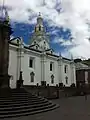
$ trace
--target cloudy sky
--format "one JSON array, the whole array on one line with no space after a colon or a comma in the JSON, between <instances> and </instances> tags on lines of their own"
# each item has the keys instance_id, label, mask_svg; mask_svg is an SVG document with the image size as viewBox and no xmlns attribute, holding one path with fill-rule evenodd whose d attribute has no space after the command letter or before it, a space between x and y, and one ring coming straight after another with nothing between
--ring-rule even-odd
<instances>
[{"instance_id":1,"label":"cloudy sky","mask_svg":"<svg viewBox=\"0 0 90 120\"><path fill-rule=\"evenodd\" d=\"M86 58L84 59L90 58L90 43L89 39L90 35L90 0L4 0L4 4L7 7L11 22L12 27L14 31L13 36L22 36L24 40L25 43L28 44L30 40L30 38L33 32L34 26L36 23L36 19L38 15L38 14L40 11L44 20L44 24L47 30L47 31L50 35L50 44L51 46L55 51L58 55L61 52L63 56L71 58L70 57L72 54L74 58ZM0 6L2 6L3 4L3 0L0 0Z\"/></svg>"}]
</instances>

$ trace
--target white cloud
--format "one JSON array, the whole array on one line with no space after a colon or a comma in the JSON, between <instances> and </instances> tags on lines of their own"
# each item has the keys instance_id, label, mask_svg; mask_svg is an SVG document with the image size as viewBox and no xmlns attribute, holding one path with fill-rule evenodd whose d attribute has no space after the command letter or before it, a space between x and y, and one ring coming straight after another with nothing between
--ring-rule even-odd
<instances>
[{"instance_id":1,"label":"white cloud","mask_svg":"<svg viewBox=\"0 0 90 120\"><path fill-rule=\"evenodd\" d=\"M36 22L36 18L35 15L39 13L37 12L41 12L44 19L48 21L48 25L53 26L61 27L61 26L65 29L69 28L71 32L73 38L73 42L69 41L69 40L66 42L61 42L65 45L73 44L77 45L72 48L68 49L74 56L82 56L87 58L90 57L89 50L90 52L90 44L87 39L89 38L90 34L90 29L88 26L89 23L90 25L90 0L39 0L39 3L38 0L31 0L33 1L27 0L5 0L5 5L6 5L13 8L9 12L10 18L15 21L20 22L24 22L33 24ZM61 11L61 13L56 10L59 9L62 8ZM4 0L0 0L0 4L2 4L2 1ZM58 39L56 40L60 42L60 39ZM33 18L31 19L29 21L29 18Z\"/></svg>"},{"instance_id":2,"label":"white cloud","mask_svg":"<svg viewBox=\"0 0 90 120\"><path fill-rule=\"evenodd\" d=\"M69 40L64 41L61 45L65 46L69 46L74 44Z\"/></svg>"},{"instance_id":3,"label":"white cloud","mask_svg":"<svg viewBox=\"0 0 90 120\"><path fill-rule=\"evenodd\" d=\"M75 44L73 40L65 40L61 38L57 37L51 42L54 43L59 43L61 45L59 46L64 46L68 47L71 46L75 46L75 47L79 44Z\"/></svg>"},{"instance_id":4,"label":"white cloud","mask_svg":"<svg viewBox=\"0 0 90 120\"><path fill-rule=\"evenodd\" d=\"M13 39L15 37L11 35L10 38L11 39Z\"/></svg>"},{"instance_id":5,"label":"white cloud","mask_svg":"<svg viewBox=\"0 0 90 120\"><path fill-rule=\"evenodd\" d=\"M65 41L61 38L56 37L52 42L53 43L63 43Z\"/></svg>"},{"instance_id":6,"label":"white cloud","mask_svg":"<svg viewBox=\"0 0 90 120\"><path fill-rule=\"evenodd\" d=\"M50 33L52 35L58 35L58 33L56 33L60 31L54 28Z\"/></svg>"}]
</instances>

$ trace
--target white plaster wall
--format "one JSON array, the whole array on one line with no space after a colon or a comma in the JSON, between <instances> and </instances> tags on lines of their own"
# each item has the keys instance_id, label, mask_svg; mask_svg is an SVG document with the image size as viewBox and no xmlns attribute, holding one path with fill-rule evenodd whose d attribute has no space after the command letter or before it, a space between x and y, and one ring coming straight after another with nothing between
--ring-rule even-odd
<instances>
[{"instance_id":1,"label":"white plaster wall","mask_svg":"<svg viewBox=\"0 0 90 120\"><path fill-rule=\"evenodd\" d=\"M50 57L47 57L46 61L46 65L44 66L46 66L45 73L45 80L47 81L47 85L48 84L51 86L56 86L57 83L58 85L58 64L57 60ZM54 67L53 71L50 71L50 62L53 62L54 63ZM51 84L51 77L52 73L54 76L54 84Z\"/></svg>"},{"instance_id":2,"label":"white plaster wall","mask_svg":"<svg viewBox=\"0 0 90 120\"><path fill-rule=\"evenodd\" d=\"M46 40L44 45L44 40L43 40L38 43L41 48L42 45L42 49L46 44L46 49L49 49L50 47L47 41Z\"/></svg>"},{"instance_id":3,"label":"white plaster wall","mask_svg":"<svg viewBox=\"0 0 90 120\"><path fill-rule=\"evenodd\" d=\"M65 86L70 86L72 82L72 69L73 71L73 78L74 76L73 80L76 85L76 77L75 70L75 66L73 66L73 70L70 63L70 61L66 61L62 59L61 65L59 69L59 65L56 57L50 56L46 56L45 59L45 81L51 86L55 86L60 83L61 80L62 82ZM29 52L25 52L23 55L21 64L22 68L21 68L23 72L24 85L36 85L38 82L40 86L41 84L41 72L42 74L41 69L41 58L40 53L36 53L35 51L31 51L26 49L24 50ZM18 79L17 76L17 67L20 67L18 66L17 65L18 61L17 60L17 51L15 49L11 49L10 47L9 63L9 74L13 76L13 80L10 81L10 86L11 88L15 88L16 86L16 80ZM33 57L35 61L35 68L30 68L29 65L29 58L32 57ZM30 77L30 73L33 72L35 73L35 77L34 82L31 82ZM53 62L54 63L54 67L53 71L50 71L50 62ZM64 73L64 66L67 65L68 67L68 72L66 73ZM51 84L51 77L52 73L54 76L54 84ZM68 78L68 84L66 84L66 82L65 77L67 76ZM59 79L60 76L60 81Z\"/></svg>"},{"instance_id":4,"label":"white plaster wall","mask_svg":"<svg viewBox=\"0 0 90 120\"><path fill-rule=\"evenodd\" d=\"M63 67L63 63L62 65L63 62L62 59L59 59L58 64L58 82L61 83L63 82L63 69L62 71Z\"/></svg>"},{"instance_id":5,"label":"white plaster wall","mask_svg":"<svg viewBox=\"0 0 90 120\"><path fill-rule=\"evenodd\" d=\"M12 88L16 88L16 82L17 76L16 78L17 74L17 55L16 50L10 49L9 52L9 66L8 73L14 77L10 79L10 87Z\"/></svg>"},{"instance_id":6,"label":"white plaster wall","mask_svg":"<svg viewBox=\"0 0 90 120\"><path fill-rule=\"evenodd\" d=\"M73 64L73 74L74 74L73 78L73 82L76 86L76 70L74 62Z\"/></svg>"},{"instance_id":7,"label":"white plaster wall","mask_svg":"<svg viewBox=\"0 0 90 120\"><path fill-rule=\"evenodd\" d=\"M70 63L69 63L66 61L67 62L63 61L62 64L62 82L66 87L67 85L67 87L71 85L71 70ZM64 72L64 68L66 64L68 67L67 73ZM66 75L68 78L68 84L66 84L66 78L65 80Z\"/></svg>"},{"instance_id":8,"label":"white plaster wall","mask_svg":"<svg viewBox=\"0 0 90 120\"><path fill-rule=\"evenodd\" d=\"M41 84L41 61L39 56L34 54L31 52L27 53L24 54L23 69L22 67L23 73L24 85L36 85L37 83ZM35 67L34 68L30 68L29 65L29 58L32 57L33 57L35 61ZM31 82L30 75L31 72L34 72L35 74L34 82Z\"/></svg>"}]
</instances>

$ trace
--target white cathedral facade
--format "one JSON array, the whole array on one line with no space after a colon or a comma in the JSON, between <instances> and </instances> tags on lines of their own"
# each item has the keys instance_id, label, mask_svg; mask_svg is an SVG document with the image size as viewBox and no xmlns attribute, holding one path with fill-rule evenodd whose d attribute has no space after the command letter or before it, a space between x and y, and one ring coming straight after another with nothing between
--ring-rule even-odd
<instances>
[{"instance_id":1,"label":"white cathedral facade","mask_svg":"<svg viewBox=\"0 0 90 120\"><path fill-rule=\"evenodd\" d=\"M41 85L42 81L43 81L50 86L55 86L61 84L59 83L63 83L63 85L68 86L72 85L74 83L76 86L76 79L75 66L74 61L66 58L64 58L60 55L61 56L56 55L50 47L48 34L46 32L45 28L43 24L43 19L40 14L37 19L37 24L36 24L32 38L30 41L30 45L25 45L22 39L18 38L14 38L9 44L9 74L12 76L10 80L10 87L12 88L16 88L16 83L19 78L20 71L24 72L23 73L23 80L24 80L23 84L26 85Z\"/></svg>"}]
</instances>

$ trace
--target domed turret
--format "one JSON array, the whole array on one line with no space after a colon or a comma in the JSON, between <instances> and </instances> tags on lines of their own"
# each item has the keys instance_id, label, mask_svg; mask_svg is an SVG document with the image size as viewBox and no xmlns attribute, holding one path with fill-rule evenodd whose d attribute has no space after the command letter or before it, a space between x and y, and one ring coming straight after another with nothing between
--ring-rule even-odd
<instances>
[{"instance_id":1,"label":"domed turret","mask_svg":"<svg viewBox=\"0 0 90 120\"><path fill-rule=\"evenodd\" d=\"M35 27L35 32L43 32L44 30L43 21L43 17L42 19L41 14L40 11L37 19L37 23Z\"/></svg>"},{"instance_id":2,"label":"domed turret","mask_svg":"<svg viewBox=\"0 0 90 120\"><path fill-rule=\"evenodd\" d=\"M39 14L37 18L37 22L35 26L34 32L31 39L30 44L30 45L34 45L33 49L34 48L40 50L45 50L50 49L49 40L49 35L47 35L43 22L43 19L40 12L39 13ZM37 48L37 46L38 46L38 47Z\"/></svg>"},{"instance_id":3,"label":"domed turret","mask_svg":"<svg viewBox=\"0 0 90 120\"><path fill-rule=\"evenodd\" d=\"M42 25L43 23L43 18L41 17L41 13L39 11L39 14L37 18L37 24Z\"/></svg>"}]
</instances>

